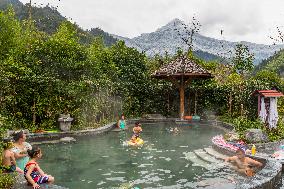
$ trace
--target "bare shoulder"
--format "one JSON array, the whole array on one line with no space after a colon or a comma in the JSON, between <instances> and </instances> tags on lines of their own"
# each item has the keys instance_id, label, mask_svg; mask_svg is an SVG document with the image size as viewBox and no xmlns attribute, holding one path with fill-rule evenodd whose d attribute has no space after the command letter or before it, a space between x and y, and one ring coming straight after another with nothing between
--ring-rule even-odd
<instances>
[{"instance_id":1,"label":"bare shoulder","mask_svg":"<svg viewBox=\"0 0 284 189\"><path fill-rule=\"evenodd\" d=\"M236 156L233 156L229 157L233 160L235 160L239 158Z\"/></svg>"},{"instance_id":2,"label":"bare shoulder","mask_svg":"<svg viewBox=\"0 0 284 189\"><path fill-rule=\"evenodd\" d=\"M235 161L239 158L236 156L230 156L232 157L228 157L228 160L233 161Z\"/></svg>"}]
</instances>

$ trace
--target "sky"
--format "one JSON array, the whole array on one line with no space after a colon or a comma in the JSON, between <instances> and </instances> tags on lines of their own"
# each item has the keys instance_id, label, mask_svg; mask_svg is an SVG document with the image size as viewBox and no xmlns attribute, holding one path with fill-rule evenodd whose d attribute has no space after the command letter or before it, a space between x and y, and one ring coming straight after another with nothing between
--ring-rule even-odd
<instances>
[{"instance_id":1,"label":"sky","mask_svg":"<svg viewBox=\"0 0 284 189\"><path fill-rule=\"evenodd\" d=\"M150 33L165 25L172 20L176 18L180 19L186 23L189 23L193 16L201 23L200 34L210 37L231 41L246 41L255 43L270 44L274 42L270 37L278 38L277 27L284 33L284 0L32 0L32 4L36 6L44 6L47 4L57 8L60 13L71 21L76 23L84 29L88 29L98 27L109 33L131 38L141 35L143 33ZM24 3L28 3L30 0L19 0ZM223 31L221 36L221 29Z\"/></svg>"}]
</instances>

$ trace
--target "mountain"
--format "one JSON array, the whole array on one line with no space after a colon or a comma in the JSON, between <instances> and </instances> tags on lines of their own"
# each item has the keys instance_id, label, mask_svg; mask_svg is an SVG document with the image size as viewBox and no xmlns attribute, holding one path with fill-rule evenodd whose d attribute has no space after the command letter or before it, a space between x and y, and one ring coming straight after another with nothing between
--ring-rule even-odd
<instances>
[{"instance_id":1,"label":"mountain","mask_svg":"<svg viewBox=\"0 0 284 189\"><path fill-rule=\"evenodd\" d=\"M176 29L180 31L181 35L185 35L184 26L182 21L178 19L174 19L166 25L158 29L154 32L141 34L140 36L132 38L121 37L119 36L113 36L121 40L124 40L127 46L136 48L141 51L144 51L147 55L152 56L156 54L164 55L167 50L167 54L175 54L178 48L179 47L185 50L188 48L181 39L176 30ZM194 36L193 44L194 50L210 54L211 55L219 56L228 58L233 55L235 44L242 43L248 46L250 50L255 56L255 64L257 64L271 56L282 48L284 48L284 45L276 45L272 46L247 42L233 42L222 40L215 39L198 34Z\"/></svg>"},{"instance_id":2,"label":"mountain","mask_svg":"<svg viewBox=\"0 0 284 189\"><path fill-rule=\"evenodd\" d=\"M272 56L265 60L263 62L256 66L256 67L254 71L255 73L261 70L267 70L272 71L278 74L283 78L284 78L284 50L280 50L280 51L276 53Z\"/></svg>"},{"instance_id":3,"label":"mountain","mask_svg":"<svg viewBox=\"0 0 284 189\"><path fill-rule=\"evenodd\" d=\"M43 31L49 34L55 33L58 27L62 22L68 20L58 12L56 8L47 6L43 7L36 7L32 6L31 13L32 11L32 18L35 22L36 27L41 31ZM89 32L88 30L86 31L82 29L77 25L74 26L77 28L79 38L82 43L90 43L92 40L92 38L100 36L103 38L104 42L107 46L109 46L113 44L118 40L109 34L98 28L92 28ZM18 0L0 0L0 11L2 10L6 10L11 4L15 12L16 17L20 20L24 20L29 18L29 4L25 5Z\"/></svg>"}]
</instances>

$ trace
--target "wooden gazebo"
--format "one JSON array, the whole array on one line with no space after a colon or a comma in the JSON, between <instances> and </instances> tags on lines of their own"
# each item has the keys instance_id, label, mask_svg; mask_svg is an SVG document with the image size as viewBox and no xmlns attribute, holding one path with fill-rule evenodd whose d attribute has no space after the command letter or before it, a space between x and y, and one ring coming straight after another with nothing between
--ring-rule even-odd
<instances>
[{"instance_id":1,"label":"wooden gazebo","mask_svg":"<svg viewBox=\"0 0 284 189\"><path fill-rule=\"evenodd\" d=\"M183 119L184 117L184 94L186 86L190 83L191 80L196 79L204 79L213 78L213 76L206 70L192 60L188 58L185 56L180 56L174 60L170 62L170 63L163 66L152 74L152 77L159 79L163 79L168 80L172 82L179 88L180 98L180 118Z\"/></svg>"}]
</instances>

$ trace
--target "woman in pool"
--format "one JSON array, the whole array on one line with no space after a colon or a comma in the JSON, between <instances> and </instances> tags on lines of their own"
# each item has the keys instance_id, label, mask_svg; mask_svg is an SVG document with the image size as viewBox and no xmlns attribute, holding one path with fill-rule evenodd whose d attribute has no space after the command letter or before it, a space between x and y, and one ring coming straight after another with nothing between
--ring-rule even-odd
<instances>
[{"instance_id":1,"label":"woman in pool","mask_svg":"<svg viewBox=\"0 0 284 189\"><path fill-rule=\"evenodd\" d=\"M248 176L253 176L254 174L253 166L254 167L258 167L258 168L262 167L262 163L259 162L248 157L245 157L245 152L240 147L236 152L236 156L229 157L225 159L225 162L232 162L236 166L232 167L240 173L244 174Z\"/></svg>"},{"instance_id":2,"label":"woman in pool","mask_svg":"<svg viewBox=\"0 0 284 189\"><path fill-rule=\"evenodd\" d=\"M125 119L125 118L124 114L121 114L120 118L117 124L117 127L121 129L125 129L126 124Z\"/></svg>"},{"instance_id":3,"label":"woman in pool","mask_svg":"<svg viewBox=\"0 0 284 189\"><path fill-rule=\"evenodd\" d=\"M23 170L24 170L26 164L29 160L28 153L27 155L27 150L32 149L32 146L28 143L26 141L26 134L22 131L19 132L14 135L15 144L14 142L14 148L12 148L12 152L14 152L16 160L16 163L19 168Z\"/></svg>"},{"instance_id":4,"label":"woman in pool","mask_svg":"<svg viewBox=\"0 0 284 189\"><path fill-rule=\"evenodd\" d=\"M41 160L42 154L41 150L39 147L35 147L31 150L28 150L28 153L31 159L26 165L24 169L24 173L26 180L27 178L28 183L32 185L34 189L41 187L39 185L39 184L48 183L53 183L54 181L54 177L51 176L44 173L39 166L37 162L40 158Z\"/></svg>"}]
</instances>

